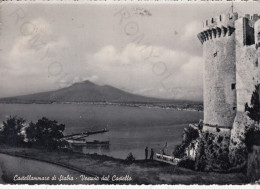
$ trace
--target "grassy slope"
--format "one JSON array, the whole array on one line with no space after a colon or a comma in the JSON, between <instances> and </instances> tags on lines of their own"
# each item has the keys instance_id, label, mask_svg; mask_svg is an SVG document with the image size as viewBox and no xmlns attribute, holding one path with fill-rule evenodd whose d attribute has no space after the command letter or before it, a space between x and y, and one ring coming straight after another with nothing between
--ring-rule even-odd
<instances>
[{"instance_id":1,"label":"grassy slope","mask_svg":"<svg viewBox=\"0 0 260 189\"><path fill-rule=\"evenodd\" d=\"M246 182L246 178L243 174L239 173L222 174L218 173L214 173L198 172L163 163L155 161L147 161L141 160L134 162L136 163L129 164L122 160L100 155L87 155L76 153L72 153L57 151L50 151L33 149L21 148L11 148L1 147L0 152L8 152L14 154L26 155L31 157L35 157L39 159L51 161L60 163L72 166L86 171L89 173L94 174L99 176L106 175L116 175L123 176L128 175L132 177L133 181L131 182L120 182L120 184L189 184L242 184Z\"/></svg>"}]
</instances>

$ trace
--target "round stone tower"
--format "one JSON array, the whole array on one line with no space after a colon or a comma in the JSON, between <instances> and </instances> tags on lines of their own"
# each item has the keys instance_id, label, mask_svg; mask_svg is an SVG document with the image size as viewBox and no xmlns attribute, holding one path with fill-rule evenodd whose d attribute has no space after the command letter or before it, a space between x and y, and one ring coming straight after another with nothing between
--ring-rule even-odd
<instances>
[{"instance_id":1,"label":"round stone tower","mask_svg":"<svg viewBox=\"0 0 260 189\"><path fill-rule=\"evenodd\" d=\"M199 39L203 45L204 71L204 126L214 127L217 126L220 128L232 128L232 127L236 113L236 65L235 42L235 32L234 24L238 17L238 13L229 13L227 14L223 14L214 18L207 20L203 23L203 31L198 34Z\"/></svg>"},{"instance_id":2,"label":"round stone tower","mask_svg":"<svg viewBox=\"0 0 260 189\"><path fill-rule=\"evenodd\" d=\"M254 29L255 27L255 43L258 49L259 46L260 48L260 20L258 20L256 21L254 27L255 25Z\"/></svg>"}]
</instances>

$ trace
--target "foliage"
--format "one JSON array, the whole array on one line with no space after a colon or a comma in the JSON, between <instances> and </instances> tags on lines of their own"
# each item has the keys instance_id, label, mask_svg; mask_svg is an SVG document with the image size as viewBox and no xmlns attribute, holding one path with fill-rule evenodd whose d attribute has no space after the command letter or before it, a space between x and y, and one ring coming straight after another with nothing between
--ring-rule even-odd
<instances>
[{"instance_id":1,"label":"foliage","mask_svg":"<svg viewBox=\"0 0 260 189\"><path fill-rule=\"evenodd\" d=\"M251 97L251 106L250 108L246 102L245 107L245 111L246 111L248 116L258 124L259 124L260 120L260 101L259 96L260 84L258 84L255 86L255 90L253 93ZM253 145L260 145L260 132L259 127L255 127L255 126L247 129L245 133L245 143L248 151L251 152L251 149Z\"/></svg>"},{"instance_id":2,"label":"foliage","mask_svg":"<svg viewBox=\"0 0 260 189\"><path fill-rule=\"evenodd\" d=\"M130 163L134 162L135 160L135 158L131 152L130 152L126 158L126 161Z\"/></svg>"},{"instance_id":3,"label":"foliage","mask_svg":"<svg viewBox=\"0 0 260 189\"><path fill-rule=\"evenodd\" d=\"M191 169L194 170L195 166L195 161L189 158L185 158L183 159L178 162L178 166L185 168Z\"/></svg>"},{"instance_id":4,"label":"foliage","mask_svg":"<svg viewBox=\"0 0 260 189\"><path fill-rule=\"evenodd\" d=\"M173 153L174 157L179 158L183 158L185 155L185 148L183 144L178 144L175 148L174 152Z\"/></svg>"},{"instance_id":5,"label":"foliage","mask_svg":"<svg viewBox=\"0 0 260 189\"><path fill-rule=\"evenodd\" d=\"M245 111L249 113L247 114L251 119L255 121L259 124L260 118L260 103L259 94L260 84L257 84L255 87L255 91L253 93L251 97L251 107L248 106L248 103L245 104Z\"/></svg>"},{"instance_id":6,"label":"foliage","mask_svg":"<svg viewBox=\"0 0 260 189\"><path fill-rule=\"evenodd\" d=\"M3 122L3 126L1 131L0 132L0 141L5 144L14 146L18 146L24 143L24 136L22 133L22 129L24 128L25 120L22 118L16 116L12 117L11 116L5 121L7 122Z\"/></svg>"},{"instance_id":7,"label":"foliage","mask_svg":"<svg viewBox=\"0 0 260 189\"><path fill-rule=\"evenodd\" d=\"M199 133L197 129L195 129L192 127L188 127L188 128L184 130L184 141L186 148L191 142L191 141L195 140L199 137Z\"/></svg>"},{"instance_id":8,"label":"foliage","mask_svg":"<svg viewBox=\"0 0 260 189\"><path fill-rule=\"evenodd\" d=\"M175 157L180 158L184 157L185 155L185 149L190 145L192 141L196 140L199 136L199 132L198 130L193 128L194 127L187 127L189 128L185 128L184 130L182 143L176 146L174 151L173 154Z\"/></svg>"},{"instance_id":9,"label":"foliage","mask_svg":"<svg viewBox=\"0 0 260 189\"><path fill-rule=\"evenodd\" d=\"M227 171L230 166L228 155L229 155L229 148L226 142L230 139L226 135L222 135L217 133L213 133L206 131L201 134L201 137L198 144L196 158L195 169L201 171L214 171L223 170ZM226 140L223 139L225 138Z\"/></svg>"},{"instance_id":10,"label":"foliage","mask_svg":"<svg viewBox=\"0 0 260 189\"><path fill-rule=\"evenodd\" d=\"M63 132L65 128L65 125L63 124L58 124L57 121L53 120L54 121L46 119L48 118L42 117L44 118L40 119L35 123L32 122L28 125L30 126L26 128L26 133L28 140L28 142L32 144L32 145L36 145L52 149L56 149L59 145L62 142L59 142L59 139L63 138Z\"/></svg>"},{"instance_id":11,"label":"foliage","mask_svg":"<svg viewBox=\"0 0 260 189\"><path fill-rule=\"evenodd\" d=\"M251 152L253 144L254 145L260 145L260 131L259 127L252 127L248 129L245 133L245 144L247 148L248 151Z\"/></svg>"},{"instance_id":12,"label":"foliage","mask_svg":"<svg viewBox=\"0 0 260 189\"><path fill-rule=\"evenodd\" d=\"M247 147L243 147L241 146L235 149L237 150L232 152L234 153L229 157L232 168L230 170L233 172L246 172L246 167L248 152L246 148Z\"/></svg>"},{"instance_id":13,"label":"foliage","mask_svg":"<svg viewBox=\"0 0 260 189\"><path fill-rule=\"evenodd\" d=\"M222 152L218 154L217 161L216 160L218 167L219 165L220 170L227 170L231 167L230 164L229 158L228 156L228 152L223 152L222 154ZM220 150L222 151L221 148Z\"/></svg>"},{"instance_id":14,"label":"foliage","mask_svg":"<svg viewBox=\"0 0 260 189\"><path fill-rule=\"evenodd\" d=\"M205 147L205 143L202 137L199 141L198 146L198 151L196 156L195 165L195 170L202 171L205 169L206 165L206 160Z\"/></svg>"}]
</instances>

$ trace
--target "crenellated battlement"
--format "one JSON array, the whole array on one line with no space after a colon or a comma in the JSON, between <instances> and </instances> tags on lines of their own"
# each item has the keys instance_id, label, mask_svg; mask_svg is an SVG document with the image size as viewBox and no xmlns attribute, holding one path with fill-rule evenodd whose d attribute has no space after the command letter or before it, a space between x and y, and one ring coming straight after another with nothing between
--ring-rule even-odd
<instances>
[{"instance_id":1,"label":"crenellated battlement","mask_svg":"<svg viewBox=\"0 0 260 189\"><path fill-rule=\"evenodd\" d=\"M205 30L217 27L221 27L220 28L223 26L227 27L228 26L234 27L234 23L238 18L238 14L236 13L229 14L229 13L227 14L222 14L213 18L211 18L209 19L204 22L203 23L203 29Z\"/></svg>"},{"instance_id":2,"label":"crenellated battlement","mask_svg":"<svg viewBox=\"0 0 260 189\"><path fill-rule=\"evenodd\" d=\"M235 28L234 29L235 22L238 18L238 14L236 13L228 14L230 13L226 14L222 14L213 18L211 18L203 22L203 31L198 34L198 37L202 44L206 41L210 39L218 38L222 37L229 36L234 32Z\"/></svg>"},{"instance_id":3,"label":"crenellated battlement","mask_svg":"<svg viewBox=\"0 0 260 189\"><path fill-rule=\"evenodd\" d=\"M226 26L220 26L222 27L217 27L206 30L202 32L201 32L197 35L202 44L206 41L210 39L220 38L221 37L230 36L235 30L235 28L230 26L224 27Z\"/></svg>"},{"instance_id":4,"label":"crenellated battlement","mask_svg":"<svg viewBox=\"0 0 260 189\"><path fill-rule=\"evenodd\" d=\"M251 15L249 14L245 14L245 16L243 16L249 20L249 21L253 23L259 19L260 17L259 15L255 14Z\"/></svg>"},{"instance_id":5,"label":"crenellated battlement","mask_svg":"<svg viewBox=\"0 0 260 189\"><path fill-rule=\"evenodd\" d=\"M232 34L235 30L235 24L239 18L237 13L230 13L226 14L222 14L213 18L211 18L203 22L203 31L198 34L197 36L202 44L206 41L212 39L228 36L232 35ZM246 20L245 26L242 27L245 27L244 32L247 37L248 38L244 40L247 40L253 38L257 39L256 35L254 38L254 33L257 34L259 33L259 22L255 28L255 23L260 19L260 15L255 14L251 15L249 14L244 15L246 16L240 17ZM259 39L255 41L257 41L258 47L260 43L260 37L258 37ZM251 42L250 43L246 43L243 45L247 45L253 43ZM254 32L253 30L258 30Z\"/></svg>"}]
</instances>

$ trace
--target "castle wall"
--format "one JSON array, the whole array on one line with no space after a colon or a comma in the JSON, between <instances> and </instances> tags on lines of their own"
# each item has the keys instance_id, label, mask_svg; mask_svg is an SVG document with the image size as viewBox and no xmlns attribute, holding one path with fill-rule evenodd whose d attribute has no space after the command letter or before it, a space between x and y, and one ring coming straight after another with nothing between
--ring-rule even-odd
<instances>
[{"instance_id":1,"label":"castle wall","mask_svg":"<svg viewBox=\"0 0 260 189\"><path fill-rule=\"evenodd\" d=\"M257 50L254 44L249 45L251 46L246 45L252 43L252 35L254 38L254 33L252 33L252 27L249 26L248 20L244 18L240 18L240 19L236 21L235 25L236 29L236 77L237 85L236 83L237 99L237 110L241 112L245 112L245 105L247 102L250 106L250 102L252 94L255 89L255 85L260 82L260 58L259 60L260 53L259 49Z\"/></svg>"},{"instance_id":2,"label":"castle wall","mask_svg":"<svg viewBox=\"0 0 260 189\"><path fill-rule=\"evenodd\" d=\"M236 111L236 92L234 88L236 82L235 65L235 36L233 32L231 35L222 36L208 40L203 43L204 69L204 124L223 126L228 127L232 127Z\"/></svg>"},{"instance_id":3,"label":"castle wall","mask_svg":"<svg viewBox=\"0 0 260 189\"><path fill-rule=\"evenodd\" d=\"M247 18L240 18L235 22L236 34L236 75L237 107L237 111L233 126L231 133L231 139L229 149L229 158L232 165L234 167L240 166L247 161L246 156L247 152L246 147L244 142L246 129L252 125L253 121L246 115L245 108L245 103L251 104L251 98L252 94L255 89L255 85L260 82L260 69L259 65L260 49L258 50L255 45L254 32L254 28L253 28L255 20L250 20Z\"/></svg>"},{"instance_id":4,"label":"castle wall","mask_svg":"<svg viewBox=\"0 0 260 189\"><path fill-rule=\"evenodd\" d=\"M238 14L234 13L212 18L203 23L203 31L198 34L199 39L203 45L204 71L204 124L199 143L199 149L196 158L197 168L203 170L215 170L236 169L240 169L247 163L247 150L244 142L246 130L254 123L247 115L245 111L245 104L251 105L251 97L256 85L260 83L260 16L254 14L253 16L247 15L238 19Z\"/></svg>"}]
</instances>

